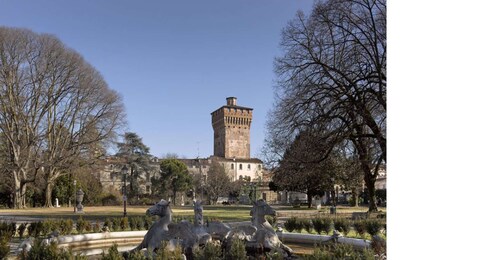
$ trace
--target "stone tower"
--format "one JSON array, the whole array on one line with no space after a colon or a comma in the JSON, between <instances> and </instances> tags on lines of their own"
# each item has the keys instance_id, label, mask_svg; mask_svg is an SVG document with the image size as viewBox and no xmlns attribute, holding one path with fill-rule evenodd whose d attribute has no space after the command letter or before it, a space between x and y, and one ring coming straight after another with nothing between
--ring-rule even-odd
<instances>
[{"instance_id":1,"label":"stone tower","mask_svg":"<svg viewBox=\"0 0 500 260\"><path fill-rule=\"evenodd\" d=\"M236 101L237 101L237 97L227 97L227 104L223 106L211 113L212 117L212 124L214 131L214 156L227 158L248 159L250 158L250 129L252 118L252 108L237 106Z\"/></svg>"}]
</instances>

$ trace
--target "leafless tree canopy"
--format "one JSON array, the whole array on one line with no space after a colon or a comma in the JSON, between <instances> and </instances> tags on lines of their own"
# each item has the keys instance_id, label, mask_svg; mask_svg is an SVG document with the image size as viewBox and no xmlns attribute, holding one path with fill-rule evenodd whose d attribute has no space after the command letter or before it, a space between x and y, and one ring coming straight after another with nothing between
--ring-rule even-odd
<instances>
[{"instance_id":1,"label":"leafless tree canopy","mask_svg":"<svg viewBox=\"0 0 500 260\"><path fill-rule=\"evenodd\" d=\"M309 17L301 12L283 29L281 47L284 53L275 60L275 71L278 78L278 83L275 90L275 106L269 115L267 144L264 150L267 162L277 165L294 139L300 132L312 129L321 134L318 138L328 146L323 155L314 160L326 160L336 145L350 142L366 173L365 182L375 166L385 161L386 154L386 0L329 0L316 3ZM375 176L370 176L370 182L374 182Z\"/></svg>"},{"instance_id":2,"label":"leafless tree canopy","mask_svg":"<svg viewBox=\"0 0 500 260\"><path fill-rule=\"evenodd\" d=\"M67 47L54 36L34 33L28 30L0 27L0 127L8 154L8 162L7 166L12 178L14 189L15 207L24 207L23 195L25 191L25 184L34 180L36 174L42 174L46 182L46 206L52 206L50 197L52 185L56 178L89 159L93 158L101 152L106 142L115 136L115 130L124 123L124 109L119 95L108 87L102 76L77 53Z\"/></svg>"},{"instance_id":3,"label":"leafless tree canopy","mask_svg":"<svg viewBox=\"0 0 500 260\"><path fill-rule=\"evenodd\" d=\"M231 185L232 187L231 181L227 173L225 168L218 162L214 161L211 166L208 172L205 188L208 198L211 204L216 204L218 197L227 196L231 190Z\"/></svg>"}]
</instances>

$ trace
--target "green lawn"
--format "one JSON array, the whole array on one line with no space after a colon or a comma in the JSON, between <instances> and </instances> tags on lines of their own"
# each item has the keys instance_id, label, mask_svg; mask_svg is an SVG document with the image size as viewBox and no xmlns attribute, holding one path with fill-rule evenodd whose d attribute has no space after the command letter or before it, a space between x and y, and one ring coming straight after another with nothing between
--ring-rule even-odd
<instances>
[{"instance_id":1,"label":"green lawn","mask_svg":"<svg viewBox=\"0 0 500 260\"><path fill-rule=\"evenodd\" d=\"M98 207L84 207L84 214L77 214L73 213L73 208L64 207L58 208L39 208L19 209L15 210L11 209L0 209L0 215L4 216L15 217L19 216L39 218L71 218L76 219L81 216L86 219L104 219L108 217L119 217L123 216L123 207L119 206L102 206ZM223 221L245 221L250 220L250 206L204 206L204 218L217 219ZM193 217L194 215L193 208L190 206L175 206L172 208L174 217ZM144 216L149 206L127 206L127 216Z\"/></svg>"},{"instance_id":2,"label":"green lawn","mask_svg":"<svg viewBox=\"0 0 500 260\"><path fill-rule=\"evenodd\" d=\"M71 218L76 219L81 216L86 219L97 219L101 220L110 217L119 217L123 216L123 206L100 206L94 207L90 206L84 208L84 214L77 214L73 213L73 207L47 208L36 208L20 209L16 210L12 209L0 209L0 215L13 217L20 216L42 218ZM216 205L205 205L203 214L205 218L221 220L225 222L246 221L250 221L250 205L232 205L228 206ZM299 217L304 215L313 217L319 212L322 214L328 214L329 208L324 206L320 211L314 208L308 209L307 207L295 208L288 206L273 206L279 215L288 216L298 215ZM174 217L194 217L193 206L173 206ZM144 216L146 211L151 206L127 206L127 216ZM368 207L354 207L340 206L336 208L338 213L366 212ZM380 209L385 212L385 207Z\"/></svg>"}]
</instances>

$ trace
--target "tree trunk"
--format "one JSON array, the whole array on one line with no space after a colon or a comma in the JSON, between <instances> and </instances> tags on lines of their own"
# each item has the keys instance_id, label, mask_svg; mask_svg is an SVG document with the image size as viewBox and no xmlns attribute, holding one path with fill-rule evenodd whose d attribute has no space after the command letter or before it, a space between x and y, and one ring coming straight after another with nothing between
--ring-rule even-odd
<instances>
[{"instance_id":1,"label":"tree trunk","mask_svg":"<svg viewBox=\"0 0 500 260\"><path fill-rule=\"evenodd\" d=\"M376 175L371 174L371 171L369 174L365 173L365 181L368 192L369 210L369 212L374 212L378 211L377 205L376 202L375 183L376 179Z\"/></svg>"},{"instance_id":2,"label":"tree trunk","mask_svg":"<svg viewBox=\"0 0 500 260\"><path fill-rule=\"evenodd\" d=\"M369 212L374 212L378 211L375 199L375 183L378 172L377 173L378 167L375 168L372 174L372 166L369 153L368 152L368 146L361 140L354 140L353 141L356 147L357 152L359 156L361 169L363 170L365 184L368 190L368 194ZM358 131L361 132L363 131Z\"/></svg>"},{"instance_id":3,"label":"tree trunk","mask_svg":"<svg viewBox=\"0 0 500 260\"><path fill-rule=\"evenodd\" d=\"M173 195L174 199L173 197L174 207L176 204L176 192L177 194L176 190L173 191Z\"/></svg>"},{"instance_id":4,"label":"tree trunk","mask_svg":"<svg viewBox=\"0 0 500 260\"><path fill-rule=\"evenodd\" d=\"M132 165L129 179L129 186L130 188L129 193L130 197L135 197L136 193L135 192L135 185L134 181L135 179L134 172L134 168Z\"/></svg>"},{"instance_id":5,"label":"tree trunk","mask_svg":"<svg viewBox=\"0 0 500 260\"><path fill-rule=\"evenodd\" d=\"M358 190L357 188L353 188L352 190L352 194L354 203L354 205L352 206L357 207L359 206L359 197Z\"/></svg>"},{"instance_id":6,"label":"tree trunk","mask_svg":"<svg viewBox=\"0 0 500 260\"><path fill-rule=\"evenodd\" d=\"M18 173L14 172L14 188L13 192L14 206L15 209L21 209L23 205L22 204L21 187L21 183L17 177L17 174Z\"/></svg>"},{"instance_id":7,"label":"tree trunk","mask_svg":"<svg viewBox=\"0 0 500 260\"><path fill-rule=\"evenodd\" d=\"M308 208L311 208L312 206L312 201L313 195L308 192L307 191L307 196Z\"/></svg>"},{"instance_id":8,"label":"tree trunk","mask_svg":"<svg viewBox=\"0 0 500 260\"><path fill-rule=\"evenodd\" d=\"M46 186L45 193L45 203L44 207L53 208L52 199L52 193L53 185L52 183L48 181Z\"/></svg>"},{"instance_id":9,"label":"tree trunk","mask_svg":"<svg viewBox=\"0 0 500 260\"><path fill-rule=\"evenodd\" d=\"M26 197L27 183L25 183L21 182L20 191L20 208L26 208Z\"/></svg>"}]
</instances>

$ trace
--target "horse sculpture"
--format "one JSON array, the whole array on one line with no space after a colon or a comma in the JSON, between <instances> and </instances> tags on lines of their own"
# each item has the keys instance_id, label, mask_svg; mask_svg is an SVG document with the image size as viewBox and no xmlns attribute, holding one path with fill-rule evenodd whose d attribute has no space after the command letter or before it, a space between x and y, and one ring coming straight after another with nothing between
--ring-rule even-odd
<instances>
[{"instance_id":1,"label":"horse sculpture","mask_svg":"<svg viewBox=\"0 0 500 260\"><path fill-rule=\"evenodd\" d=\"M233 228L227 237L226 248L230 248L233 239L239 239L245 241L247 250L254 251L261 249L268 251L275 250L279 250L291 256L293 252L293 250L281 242L273 228L264 216L269 215L274 216L277 212L267 204L265 200L261 199L255 202L250 212L251 217L251 225L244 225Z\"/></svg>"},{"instance_id":2,"label":"horse sculpture","mask_svg":"<svg viewBox=\"0 0 500 260\"><path fill-rule=\"evenodd\" d=\"M143 241L135 248L131 252L140 250L146 248L149 250L154 250L160 247L162 241L167 237L168 229L169 224L172 222L172 215L173 213L170 206L170 202L168 202L162 199L162 200L151 207L146 211L146 215L156 215L160 217L158 221L153 224L144 237Z\"/></svg>"},{"instance_id":3,"label":"horse sculpture","mask_svg":"<svg viewBox=\"0 0 500 260\"><path fill-rule=\"evenodd\" d=\"M212 240L211 236L207 233L206 229L203 224L203 208L201 202L197 201L194 205L194 210L195 216L194 225L187 221L182 221L179 223L170 223L168 226L169 229L166 236L166 240L179 239L181 242L181 244L184 249L192 250L194 248L200 245L204 245Z\"/></svg>"}]
</instances>

